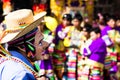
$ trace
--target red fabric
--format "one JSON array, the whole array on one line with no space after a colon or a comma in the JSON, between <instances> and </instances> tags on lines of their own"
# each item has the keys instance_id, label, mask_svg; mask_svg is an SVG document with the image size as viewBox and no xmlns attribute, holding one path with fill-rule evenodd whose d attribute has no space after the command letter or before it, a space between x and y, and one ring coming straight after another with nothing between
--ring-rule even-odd
<instances>
[{"instance_id":1,"label":"red fabric","mask_svg":"<svg viewBox=\"0 0 120 80\"><path fill-rule=\"evenodd\" d=\"M33 10L34 12L38 12L45 11L47 7L46 4L34 4L33 6Z\"/></svg>"},{"instance_id":2,"label":"red fabric","mask_svg":"<svg viewBox=\"0 0 120 80\"><path fill-rule=\"evenodd\" d=\"M62 24L62 28L65 28L66 26L65 27L62 23L61 26Z\"/></svg>"},{"instance_id":3,"label":"red fabric","mask_svg":"<svg viewBox=\"0 0 120 80\"><path fill-rule=\"evenodd\" d=\"M3 2L10 2L10 0L3 0Z\"/></svg>"}]
</instances>

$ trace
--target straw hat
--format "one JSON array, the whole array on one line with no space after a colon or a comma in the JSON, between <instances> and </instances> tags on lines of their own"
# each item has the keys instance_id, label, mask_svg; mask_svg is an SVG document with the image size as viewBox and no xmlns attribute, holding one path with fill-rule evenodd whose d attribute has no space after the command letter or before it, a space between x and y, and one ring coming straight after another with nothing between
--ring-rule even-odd
<instances>
[{"instance_id":1,"label":"straw hat","mask_svg":"<svg viewBox=\"0 0 120 80\"><path fill-rule=\"evenodd\" d=\"M42 22L43 18L46 14L46 12L42 12L34 16L33 15L32 10L28 9L19 9L21 10L17 10L10 13L6 16L5 17L5 22L6 28L0 35L0 43L5 43L16 39L26 34L35 28Z\"/></svg>"}]
</instances>

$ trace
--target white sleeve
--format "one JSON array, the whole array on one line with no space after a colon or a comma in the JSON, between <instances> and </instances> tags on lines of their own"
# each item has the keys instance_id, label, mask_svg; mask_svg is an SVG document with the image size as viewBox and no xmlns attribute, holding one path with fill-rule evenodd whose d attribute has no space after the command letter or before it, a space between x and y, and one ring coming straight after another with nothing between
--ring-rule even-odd
<instances>
[{"instance_id":1,"label":"white sleeve","mask_svg":"<svg viewBox=\"0 0 120 80\"><path fill-rule=\"evenodd\" d=\"M102 38L105 42L107 46L113 45L112 44L112 43L109 37L107 36L109 35L104 35Z\"/></svg>"},{"instance_id":2,"label":"white sleeve","mask_svg":"<svg viewBox=\"0 0 120 80\"><path fill-rule=\"evenodd\" d=\"M7 61L6 61L1 64L0 65L0 80L29 80L30 77L32 78L30 80L35 80L34 76L25 68L20 64L10 60L9 60Z\"/></svg>"},{"instance_id":3,"label":"white sleeve","mask_svg":"<svg viewBox=\"0 0 120 80\"><path fill-rule=\"evenodd\" d=\"M59 38L64 39L66 35L67 34L61 31L59 31L58 34Z\"/></svg>"}]
</instances>

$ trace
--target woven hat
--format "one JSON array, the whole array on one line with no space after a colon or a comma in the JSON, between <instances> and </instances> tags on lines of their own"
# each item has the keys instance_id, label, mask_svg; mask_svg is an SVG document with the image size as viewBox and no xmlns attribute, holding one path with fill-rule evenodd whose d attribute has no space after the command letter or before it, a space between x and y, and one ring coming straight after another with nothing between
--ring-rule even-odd
<instances>
[{"instance_id":1,"label":"woven hat","mask_svg":"<svg viewBox=\"0 0 120 80\"><path fill-rule=\"evenodd\" d=\"M46 12L42 12L34 16L32 12L32 10L28 9L19 9L21 10L17 10L10 13L6 16L5 17L5 22L6 28L0 35L0 43L4 43L17 39L22 36L26 34L35 28L39 25L40 25L40 24L44 18L43 18L46 14Z\"/></svg>"}]
</instances>

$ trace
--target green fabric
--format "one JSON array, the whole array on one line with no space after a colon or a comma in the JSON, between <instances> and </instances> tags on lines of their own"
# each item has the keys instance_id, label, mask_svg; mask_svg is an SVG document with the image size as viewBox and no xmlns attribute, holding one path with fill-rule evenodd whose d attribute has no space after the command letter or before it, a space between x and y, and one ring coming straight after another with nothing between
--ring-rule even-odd
<instances>
[{"instance_id":1,"label":"green fabric","mask_svg":"<svg viewBox=\"0 0 120 80\"><path fill-rule=\"evenodd\" d=\"M36 62L35 61L34 65L37 71L40 71L40 68L38 63Z\"/></svg>"},{"instance_id":2,"label":"green fabric","mask_svg":"<svg viewBox=\"0 0 120 80\"><path fill-rule=\"evenodd\" d=\"M29 49L33 51L35 50L32 46L28 44Z\"/></svg>"},{"instance_id":3,"label":"green fabric","mask_svg":"<svg viewBox=\"0 0 120 80\"><path fill-rule=\"evenodd\" d=\"M50 32L50 30L44 30L43 34L44 33L45 34L49 34Z\"/></svg>"},{"instance_id":4,"label":"green fabric","mask_svg":"<svg viewBox=\"0 0 120 80\"><path fill-rule=\"evenodd\" d=\"M52 76L51 75L50 80L55 80L55 78L56 77Z\"/></svg>"},{"instance_id":5,"label":"green fabric","mask_svg":"<svg viewBox=\"0 0 120 80\"><path fill-rule=\"evenodd\" d=\"M115 51L115 47L113 47L112 49L113 53Z\"/></svg>"}]
</instances>

